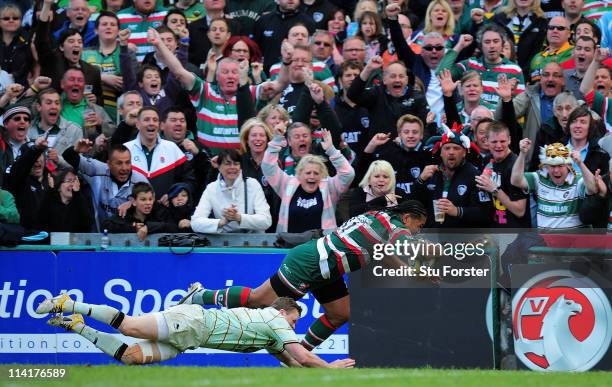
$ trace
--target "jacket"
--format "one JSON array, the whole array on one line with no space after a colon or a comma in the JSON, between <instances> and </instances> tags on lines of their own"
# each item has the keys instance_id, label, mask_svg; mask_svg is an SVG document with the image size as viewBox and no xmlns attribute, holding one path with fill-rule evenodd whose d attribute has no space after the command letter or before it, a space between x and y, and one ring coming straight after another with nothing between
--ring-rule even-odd
<instances>
[{"instance_id":1,"label":"jacket","mask_svg":"<svg viewBox=\"0 0 612 387\"><path fill-rule=\"evenodd\" d=\"M512 104L517 118L525 117L525 121L523 133L523 138L529 138L534 144L537 133L542 124L540 109L541 108L540 97L540 85L539 84L528 86L525 91L526 92L513 96ZM506 105L500 100L494 114L496 119L502 119L503 110ZM533 146L527 156L526 160L530 160L534 151L534 147ZM508 102L508 107L510 107Z\"/></svg>"},{"instance_id":2,"label":"jacket","mask_svg":"<svg viewBox=\"0 0 612 387\"><path fill-rule=\"evenodd\" d=\"M243 178L241 173L231 187L227 187L221 173L216 180L207 186L191 219L191 226L194 231L206 233L235 232L243 232L247 231L258 232L263 232L270 227L272 220L269 207L260 184L253 178ZM233 221L220 228L218 226L224 209L229 208L232 204L236 205L241 216L240 223ZM209 217L212 211L213 217Z\"/></svg>"},{"instance_id":3,"label":"jacket","mask_svg":"<svg viewBox=\"0 0 612 387\"><path fill-rule=\"evenodd\" d=\"M19 212L18 212L13 195L10 192L0 189L0 223L18 224L20 220Z\"/></svg>"},{"instance_id":4,"label":"jacket","mask_svg":"<svg viewBox=\"0 0 612 387\"><path fill-rule=\"evenodd\" d=\"M28 39L26 35L23 31L19 31L8 46L0 39L0 68L8 73L12 74L15 82L27 87L28 83L27 78L31 63L33 63L32 54L28 43Z\"/></svg>"},{"instance_id":5,"label":"jacket","mask_svg":"<svg viewBox=\"0 0 612 387\"><path fill-rule=\"evenodd\" d=\"M82 191L73 192L73 198L68 204L64 204L61 200L59 193L56 189L50 189L45 192L42 203L38 211L37 222L37 228L50 232L61 232L86 233L92 231L92 227L94 222L94 217L89 198Z\"/></svg>"},{"instance_id":6,"label":"jacket","mask_svg":"<svg viewBox=\"0 0 612 387\"><path fill-rule=\"evenodd\" d=\"M82 174L91 187L95 219L98 228L105 219L109 218L116 214L119 206L128 201L131 194L133 185L138 182L149 182L146 178L140 174L132 172L129 179L120 187L117 181L110 175L110 170L107 164L92 158L82 156L76 153L72 146L64 151L63 156L65 161Z\"/></svg>"},{"instance_id":7,"label":"jacket","mask_svg":"<svg viewBox=\"0 0 612 387\"><path fill-rule=\"evenodd\" d=\"M152 211L146 218L144 222L147 227L147 234L149 235L157 233L174 233L180 231L177 225L173 222L168 210L162 205L155 203ZM136 232L136 228L132 225L135 223L140 223L141 221L135 217L135 207L130 207L127 212L124 218L114 214L111 218L105 220L102 224L102 228L108 230L109 233L129 233Z\"/></svg>"},{"instance_id":8,"label":"jacket","mask_svg":"<svg viewBox=\"0 0 612 387\"><path fill-rule=\"evenodd\" d=\"M124 144L130 150L132 159L132 169L135 173L139 174L148 179L154 189L156 198L159 198L168 192L169 188L174 184L178 182L184 182L190 185L193 191L195 180L191 166L187 161L187 158L177 145L172 142L158 138L158 142L153 151L151 168L148 167L147 160L141 141L140 134L138 134L135 139Z\"/></svg>"},{"instance_id":9,"label":"jacket","mask_svg":"<svg viewBox=\"0 0 612 387\"><path fill-rule=\"evenodd\" d=\"M277 229L277 232L286 232L288 227L289 211L290 202L300 183L297 177L288 175L278 166L278 155L287 142L284 138L275 136L268 144L262 164L262 169L268 182L281 199ZM323 202L323 210L321 222L323 230L332 231L337 227L335 213L336 206L341 194L347 191L356 173L348 162L336 148L332 147L325 151L337 172L335 176L322 179L319 185Z\"/></svg>"},{"instance_id":10,"label":"jacket","mask_svg":"<svg viewBox=\"0 0 612 387\"><path fill-rule=\"evenodd\" d=\"M531 161L528 167L528 171L538 171L540 162L539 155L540 147L557 142L562 142L566 135L564 128L563 129L554 115L551 119L543 123L537 134L533 147L534 151L532 154Z\"/></svg>"},{"instance_id":11,"label":"jacket","mask_svg":"<svg viewBox=\"0 0 612 387\"><path fill-rule=\"evenodd\" d=\"M65 150L73 147L76 142L83 137L82 131L80 127L72 122L60 117L59 118L56 125L59 129L53 148L57 150L61 166L70 166L64 159L62 155ZM31 125L28 131L28 138L35 139L47 132L40 128L40 120L35 120Z\"/></svg>"}]
</instances>

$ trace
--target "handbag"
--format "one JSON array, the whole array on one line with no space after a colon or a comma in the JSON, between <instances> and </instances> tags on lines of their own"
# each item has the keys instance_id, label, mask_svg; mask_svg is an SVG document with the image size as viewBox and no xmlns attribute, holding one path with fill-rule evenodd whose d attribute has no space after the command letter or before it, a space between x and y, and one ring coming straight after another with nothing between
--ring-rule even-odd
<instances>
[{"instance_id":1,"label":"handbag","mask_svg":"<svg viewBox=\"0 0 612 387\"><path fill-rule=\"evenodd\" d=\"M185 255L191 253L195 247L205 247L210 246L210 242L208 238L201 234L195 233L178 233L174 234L169 234L162 236L158 239L158 246L163 247L169 247L171 252L178 255ZM173 250L173 247L190 247L190 250L180 253Z\"/></svg>"}]
</instances>

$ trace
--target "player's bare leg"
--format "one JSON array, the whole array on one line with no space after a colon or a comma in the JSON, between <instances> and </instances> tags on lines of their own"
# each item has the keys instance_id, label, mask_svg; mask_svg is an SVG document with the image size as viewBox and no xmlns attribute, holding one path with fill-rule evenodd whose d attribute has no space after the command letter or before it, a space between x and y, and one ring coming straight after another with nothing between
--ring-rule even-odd
<instances>
[{"instance_id":1,"label":"player's bare leg","mask_svg":"<svg viewBox=\"0 0 612 387\"><path fill-rule=\"evenodd\" d=\"M302 344L306 349L311 350L323 342L345 323L349 320L350 312L350 301L349 294L339 299L323 304L324 314L311 325L308 330L302 341Z\"/></svg>"}]
</instances>

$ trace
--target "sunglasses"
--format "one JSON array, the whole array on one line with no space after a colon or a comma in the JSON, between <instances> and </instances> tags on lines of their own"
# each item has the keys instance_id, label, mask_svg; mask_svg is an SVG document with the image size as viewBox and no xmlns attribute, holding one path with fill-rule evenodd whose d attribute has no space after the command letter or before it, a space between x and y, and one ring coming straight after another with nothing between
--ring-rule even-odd
<instances>
[{"instance_id":1,"label":"sunglasses","mask_svg":"<svg viewBox=\"0 0 612 387\"><path fill-rule=\"evenodd\" d=\"M6 16L1 18L3 19L1 20L6 21L12 20L16 21L21 19L20 17L16 16L8 17L10 16Z\"/></svg>"},{"instance_id":2,"label":"sunglasses","mask_svg":"<svg viewBox=\"0 0 612 387\"><path fill-rule=\"evenodd\" d=\"M322 46L326 47L331 47L331 44L327 42L317 41L315 41L314 44L318 46L324 45Z\"/></svg>"},{"instance_id":3,"label":"sunglasses","mask_svg":"<svg viewBox=\"0 0 612 387\"><path fill-rule=\"evenodd\" d=\"M14 121L19 122L30 122L30 118L26 116L17 116L10 118Z\"/></svg>"},{"instance_id":4,"label":"sunglasses","mask_svg":"<svg viewBox=\"0 0 612 387\"><path fill-rule=\"evenodd\" d=\"M568 29L568 28L564 26L550 25L546 28L550 31L556 30L559 31L563 31Z\"/></svg>"},{"instance_id":5,"label":"sunglasses","mask_svg":"<svg viewBox=\"0 0 612 387\"><path fill-rule=\"evenodd\" d=\"M422 49L426 51L442 51L446 48L444 46L440 45L434 46L430 45L427 45L422 47Z\"/></svg>"}]
</instances>

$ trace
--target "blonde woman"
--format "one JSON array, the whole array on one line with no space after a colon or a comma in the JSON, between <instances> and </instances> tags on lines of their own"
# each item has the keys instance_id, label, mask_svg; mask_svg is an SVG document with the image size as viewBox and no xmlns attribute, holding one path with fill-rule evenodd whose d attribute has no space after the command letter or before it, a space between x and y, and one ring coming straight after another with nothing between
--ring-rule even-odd
<instances>
[{"instance_id":1,"label":"blonde woman","mask_svg":"<svg viewBox=\"0 0 612 387\"><path fill-rule=\"evenodd\" d=\"M269 184L279 196L281 201L278 220L277 232L290 232L297 233L313 229L322 229L326 231L334 231L337 226L335 214L336 205L342 193L347 191L354 177L355 172L349 163L333 145L331 134L326 130L322 131L323 136L322 147L338 173L332 177L328 176L328 170L322 157L309 154L302 156L297 166L295 176L289 175L280 168L278 162L279 153L286 145L284 124L279 124L274 129L274 135L266 151L262 165L262 169ZM299 122L292 125L304 125Z\"/></svg>"},{"instance_id":2,"label":"blonde woman","mask_svg":"<svg viewBox=\"0 0 612 387\"><path fill-rule=\"evenodd\" d=\"M445 45L447 49L451 49L454 43L453 36L455 33L455 19L450 5L444 0L434 0L428 5L425 17L425 27L415 35L413 41L420 46L422 46L423 37L430 32L438 32L445 40Z\"/></svg>"},{"instance_id":3,"label":"blonde woman","mask_svg":"<svg viewBox=\"0 0 612 387\"><path fill-rule=\"evenodd\" d=\"M541 4L540 0L508 0L507 6L503 7L500 12L493 16L492 20L496 23L506 28L507 34L511 39L516 48L516 52L517 62L526 75L531 60L536 54L541 51L546 37L547 25L547 21L544 17L544 13L541 8Z\"/></svg>"},{"instance_id":4,"label":"blonde woman","mask_svg":"<svg viewBox=\"0 0 612 387\"><path fill-rule=\"evenodd\" d=\"M13 76L15 82L27 87L28 85L27 78L28 72L33 65L32 54L28 45L28 36L21 30L22 14L19 8L13 4L7 4L0 7L0 30L2 37L0 44L0 68Z\"/></svg>"},{"instance_id":5,"label":"blonde woman","mask_svg":"<svg viewBox=\"0 0 612 387\"><path fill-rule=\"evenodd\" d=\"M273 128L281 122L284 122L285 125L288 125L290 118L289 114L286 109L281 106L277 104L270 103L260 110L257 116L260 120L267 124L269 128Z\"/></svg>"},{"instance_id":6,"label":"blonde woman","mask_svg":"<svg viewBox=\"0 0 612 387\"><path fill-rule=\"evenodd\" d=\"M397 205L401 198L402 191L396 188L396 183L395 172L391 164L384 160L377 160L372 162L363 178L359 184L357 189L353 190L349 206L349 216L353 217L374 208L378 209Z\"/></svg>"}]
</instances>

